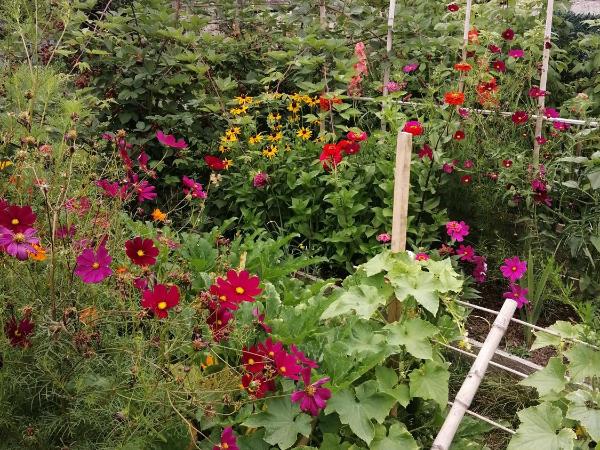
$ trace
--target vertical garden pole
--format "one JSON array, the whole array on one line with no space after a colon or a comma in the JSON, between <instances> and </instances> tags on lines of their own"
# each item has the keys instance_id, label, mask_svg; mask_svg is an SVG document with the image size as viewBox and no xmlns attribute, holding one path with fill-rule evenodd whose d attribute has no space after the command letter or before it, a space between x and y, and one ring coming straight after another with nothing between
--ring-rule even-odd
<instances>
[{"instance_id":1,"label":"vertical garden pole","mask_svg":"<svg viewBox=\"0 0 600 450\"><path fill-rule=\"evenodd\" d=\"M449 450L451 444L456 432L465 413L469 407L482 380L489 364L500 342L506 331L512 317L517 307L517 302L511 299L506 299L489 333L459 391L456 396L451 408L430 450Z\"/></svg>"},{"instance_id":2,"label":"vertical garden pole","mask_svg":"<svg viewBox=\"0 0 600 450\"><path fill-rule=\"evenodd\" d=\"M319 12L320 22L320 26L323 31L327 28L327 14L325 0L320 0ZM327 83L326 77L327 71L327 67L325 64L323 67L323 75L324 89L326 89ZM324 135L326 127L325 126L325 117L320 122L320 135Z\"/></svg>"},{"instance_id":3,"label":"vertical garden pole","mask_svg":"<svg viewBox=\"0 0 600 450\"><path fill-rule=\"evenodd\" d=\"M383 97L388 96L388 89L387 85L390 80L391 58L393 42L393 31L395 15L396 0L390 0L388 12L387 32L386 51L386 59L384 67L383 80ZM383 118L383 113L385 106L385 99L382 104L382 109L381 128L384 132L386 127L384 116Z\"/></svg>"},{"instance_id":4,"label":"vertical garden pole","mask_svg":"<svg viewBox=\"0 0 600 450\"><path fill-rule=\"evenodd\" d=\"M410 171L412 151L412 134L404 132L399 130L397 135L396 156L394 174L393 208L392 217L392 232L391 251L395 253L406 251L407 224L408 214L408 206L410 183ZM387 308L387 319L390 323L398 320L400 316L400 302L394 298L389 304Z\"/></svg>"},{"instance_id":5,"label":"vertical garden pole","mask_svg":"<svg viewBox=\"0 0 600 450\"><path fill-rule=\"evenodd\" d=\"M467 49L469 38L469 33L471 26L470 22L471 18L472 0L467 0L465 8L465 15L464 24L463 37L462 52L461 61L466 61L467 55ZM459 84L459 91L463 93L464 85L464 81L462 72L461 72Z\"/></svg>"},{"instance_id":6,"label":"vertical garden pole","mask_svg":"<svg viewBox=\"0 0 600 450\"><path fill-rule=\"evenodd\" d=\"M544 42L542 58L542 64L540 76L540 90L546 91L549 61L550 57L551 39L554 0L548 0L547 5L544 38ZM538 99L538 111L536 121L534 137L533 160L534 169L538 167L539 161L540 145L537 140L538 136L541 136L544 119L545 96L540 96Z\"/></svg>"}]
</instances>

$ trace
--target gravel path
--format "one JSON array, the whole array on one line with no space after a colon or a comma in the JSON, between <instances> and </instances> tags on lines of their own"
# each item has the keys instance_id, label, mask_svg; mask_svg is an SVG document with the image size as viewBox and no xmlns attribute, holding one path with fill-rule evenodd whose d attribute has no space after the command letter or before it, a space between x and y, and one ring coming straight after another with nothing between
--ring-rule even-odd
<instances>
[{"instance_id":1,"label":"gravel path","mask_svg":"<svg viewBox=\"0 0 600 450\"><path fill-rule=\"evenodd\" d=\"M600 0L573 0L571 3L571 11L578 14L589 14L600 15Z\"/></svg>"}]
</instances>

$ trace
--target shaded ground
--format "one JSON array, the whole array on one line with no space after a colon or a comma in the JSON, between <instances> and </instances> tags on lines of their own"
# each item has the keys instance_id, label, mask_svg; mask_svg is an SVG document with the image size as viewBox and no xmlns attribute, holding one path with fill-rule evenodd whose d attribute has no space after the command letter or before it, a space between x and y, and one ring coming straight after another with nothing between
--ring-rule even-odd
<instances>
[{"instance_id":1,"label":"shaded ground","mask_svg":"<svg viewBox=\"0 0 600 450\"><path fill-rule=\"evenodd\" d=\"M600 15L600 0L575 0L571 2L571 11L577 14L589 14Z\"/></svg>"}]
</instances>

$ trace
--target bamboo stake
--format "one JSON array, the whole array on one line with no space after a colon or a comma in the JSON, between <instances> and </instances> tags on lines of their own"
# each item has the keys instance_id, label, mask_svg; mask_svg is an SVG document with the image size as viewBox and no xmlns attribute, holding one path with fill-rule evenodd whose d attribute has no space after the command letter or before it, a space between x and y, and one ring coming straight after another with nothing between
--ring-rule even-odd
<instances>
[{"instance_id":1,"label":"bamboo stake","mask_svg":"<svg viewBox=\"0 0 600 450\"><path fill-rule=\"evenodd\" d=\"M319 12L320 22L320 26L323 31L327 29L327 12L326 7L325 0L320 0ZM320 135L324 134L326 129L325 122L325 117L323 117L320 122ZM324 90L327 85L326 75L327 73L327 68L326 63L323 67L323 76Z\"/></svg>"},{"instance_id":2,"label":"bamboo stake","mask_svg":"<svg viewBox=\"0 0 600 450\"><path fill-rule=\"evenodd\" d=\"M449 450L451 444L456 432L465 413L469 407L482 380L489 364L500 342L506 331L512 317L517 307L517 302L511 299L506 299L488 335L459 391L447 416L431 448L433 450Z\"/></svg>"},{"instance_id":3,"label":"bamboo stake","mask_svg":"<svg viewBox=\"0 0 600 450\"><path fill-rule=\"evenodd\" d=\"M391 57L393 41L393 31L395 16L396 0L390 0L388 12L387 32L386 51L386 59L383 76L383 95L384 99L388 94L388 84L390 80ZM383 114L385 107L385 98L382 103L381 131L385 131L386 127L385 119Z\"/></svg>"},{"instance_id":4,"label":"bamboo stake","mask_svg":"<svg viewBox=\"0 0 600 450\"><path fill-rule=\"evenodd\" d=\"M408 216L408 204L410 184L410 172L412 149L412 134L400 131L397 136L396 157L394 176L393 214L392 219L392 238L391 249L393 253L406 251L407 224Z\"/></svg>"},{"instance_id":5,"label":"bamboo stake","mask_svg":"<svg viewBox=\"0 0 600 450\"><path fill-rule=\"evenodd\" d=\"M470 24L472 4L472 0L467 0L465 11L465 15L463 35L462 56L462 62L466 61L467 55L467 47L469 39ZM462 73L461 74L459 84L459 89L458 87L459 92L463 92L464 88L464 81Z\"/></svg>"},{"instance_id":6,"label":"bamboo stake","mask_svg":"<svg viewBox=\"0 0 600 450\"><path fill-rule=\"evenodd\" d=\"M554 0L548 0L547 4L543 51L542 64L540 78L540 90L546 91L548 70L550 55L553 12ZM537 140L537 136L541 136L544 118L543 117L543 111L545 107L545 96L540 96L538 99L538 115L536 121L533 154L533 162L534 168L537 168L539 161L540 145Z\"/></svg>"},{"instance_id":7,"label":"bamboo stake","mask_svg":"<svg viewBox=\"0 0 600 450\"><path fill-rule=\"evenodd\" d=\"M510 434L516 434L516 432L484 416L478 414L470 410L465 410L466 414L470 415L491 425ZM452 402L448 402L448 403L451 407L455 404Z\"/></svg>"},{"instance_id":8,"label":"bamboo stake","mask_svg":"<svg viewBox=\"0 0 600 450\"><path fill-rule=\"evenodd\" d=\"M391 251L395 253L406 251L407 220L408 222L408 204L410 184L410 171L412 151L412 134L399 131L397 137L395 170L394 171L394 182ZM387 310L387 319L390 323L399 320L401 304L395 297L388 305Z\"/></svg>"}]
</instances>

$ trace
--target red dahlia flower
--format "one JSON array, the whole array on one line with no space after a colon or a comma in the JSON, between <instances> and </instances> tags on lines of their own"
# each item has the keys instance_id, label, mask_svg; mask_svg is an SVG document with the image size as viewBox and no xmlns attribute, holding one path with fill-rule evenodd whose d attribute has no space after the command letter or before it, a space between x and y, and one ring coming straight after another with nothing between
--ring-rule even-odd
<instances>
[{"instance_id":1,"label":"red dahlia flower","mask_svg":"<svg viewBox=\"0 0 600 450\"><path fill-rule=\"evenodd\" d=\"M29 347L31 343L28 336L33 333L34 327L34 323L27 317L24 318L17 322L16 317L13 315L5 325L5 333L13 347L20 347L25 348Z\"/></svg>"},{"instance_id":2,"label":"red dahlia flower","mask_svg":"<svg viewBox=\"0 0 600 450\"><path fill-rule=\"evenodd\" d=\"M492 53L497 54L501 54L502 52L501 48L500 47L493 44L491 44L488 46L488 50Z\"/></svg>"},{"instance_id":3,"label":"red dahlia flower","mask_svg":"<svg viewBox=\"0 0 600 450\"><path fill-rule=\"evenodd\" d=\"M162 144L169 147L179 149L187 148L187 144L183 138L178 140L172 135L165 135L160 129L156 133L156 137L159 141Z\"/></svg>"},{"instance_id":4,"label":"red dahlia flower","mask_svg":"<svg viewBox=\"0 0 600 450\"><path fill-rule=\"evenodd\" d=\"M210 155L204 155L204 160L208 167L212 170L216 171L220 171L226 169L227 166L225 161L218 157Z\"/></svg>"},{"instance_id":5,"label":"red dahlia flower","mask_svg":"<svg viewBox=\"0 0 600 450\"><path fill-rule=\"evenodd\" d=\"M330 110L332 105L335 104L341 104L342 100L338 98L334 97L331 99L329 99L323 96L321 96L319 100L320 108L320 109L324 111L328 111Z\"/></svg>"},{"instance_id":6,"label":"red dahlia flower","mask_svg":"<svg viewBox=\"0 0 600 450\"><path fill-rule=\"evenodd\" d=\"M159 252L152 239L145 239L138 236L131 240L126 241L125 245L126 249L126 253L133 263L140 266L145 266L154 265Z\"/></svg>"},{"instance_id":7,"label":"red dahlia flower","mask_svg":"<svg viewBox=\"0 0 600 450\"><path fill-rule=\"evenodd\" d=\"M424 129L422 125L419 121L408 121L404 126L402 131L407 132L413 135L414 136L419 136L423 134Z\"/></svg>"},{"instance_id":8,"label":"red dahlia flower","mask_svg":"<svg viewBox=\"0 0 600 450\"><path fill-rule=\"evenodd\" d=\"M509 41L514 39L515 34L513 30L510 28L508 28L502 32L502 38Z\"/></svg>"},{"instance_id":9,"label":"red dahlia flower","mask_svg":"<svg viewBox=\"0 0 600 450\"><path fill-rule=\"evenodd\" d=\"M433 158L433 152L431 148L428 144L424 144L422 148L419 151L418 156L421 160L422 159L426 157L430 159L431 161Z\"/></svg>"},{"instance_id":10,"label":"red dahlia flower","mask_svg":"<svg viewBox=\"0 0 600 450\"><path fill-rule=\"evenodd\" d=\"M465 135L464 131L460 130L458 130L454 133L453 138L454 140L459 141L465 139Z\"/></svg>"},{"instance_id":11,"label":"red dahlia flower","mask_svg":"<svg viewBox=\"0 0 600 450\"><path fill-rule=\"evenodd\" d=\"M350 155L358 153L360 149L360 145L358 141L342 140L340 140L336 145L337 149L341 152L345 153L346 155Z\"/></svg>"},{"instance_id":12,"label":"red dahlia flower","mask_svg":"<svg viewBox=\"0 0 600 450\"><path fill-rule=\"evenodd\" d=\"M221 435L220 445L213 446L213 450L239 450L237 443L236 438L231 427L226 427L223 431Z\"/></svg>"},{"instance_id":13,"label":"red dahlia flower","mask_svg":"<svg viewBox=\"0 0 600 450\"><path fill-rule=\"evenodd\" d=\"M516 111L511 117L512 120L514 124L519 125L526 123L529 117L527 113L524 111Z\"/></svg>"},{"instance_id":14,"label":"red dahlia flower","mask_svg":"<svg viewBox=\"0 0 600 450\"><path fill-rule=\"evenodd\" d=\"M367 139L367 133L364 131L359 132L361 133L356 133L352 131L347 132L347 138L351 141L361 142Z\"/></svg>"},{"instance_id":15,"label":"red dahlia flower","mask_svg":"<svg viewBox=\"0 0 600 450\"><path fill-rule=\"evenodd\" d=\"M459 5L458 5L455 3L451 3L447 5L447 10L451 12L457 12L459 9Z\"/></svg>"},{"instance_id":16,"label":"red dahlia flower","mask_svg":"<svg viewBox=\"0 0 600 450\"><path fill-rule=\"evenodd\" d=\"M506 159L502 161L502 163L503 167L508 168L510 168L513 164L512 160Z\"/></svg>"},{"instance_id":17,"label":"red dahlia flower","mask_svg":"<svg viewBox=\"0 0 600 450\"><path fill-rule=\"evenodd\" d=\"M156 284L153 290L145 290L143 293L143 298L141 302L142 307L152 310L155 316L162 319L168 317L168 310L179 304L180 296L179 290L177 286L167 286L163 284Z\"/></svg>"},{"instance_id":18,"label":"red dahlia flower","mask_svg":"<svg viewBox=\"0 0 600 450\"><path fill-rule=\"evenodd\" d=\"M341 148L334 144L326 144L323 148L322 152L319 158L325 170L331 170L331 164L334 168L341 162L343 158Z\"/></svg>"},{"instance_id":19,"label":"red dahlia flower","mask_svg":"<svg viewBox=\"0 0 600 450\"><path fill-rule=\"evenodd\" d=\"M32 227L37 217L30 206L19 206L7 204L4 208L0 208L0 226L3 226L17 233L25 231L27 229Z\"/></svg>"}]
</instances>

